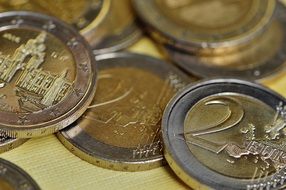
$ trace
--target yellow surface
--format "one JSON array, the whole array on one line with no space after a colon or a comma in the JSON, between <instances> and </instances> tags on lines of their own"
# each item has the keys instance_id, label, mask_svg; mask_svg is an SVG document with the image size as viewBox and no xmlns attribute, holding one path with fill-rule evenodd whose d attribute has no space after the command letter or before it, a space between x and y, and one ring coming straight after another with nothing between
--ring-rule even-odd
<instances>
[{"instance_id":1,"label":"yellow surface","mask_svg":"<svg viewBox=\"0 0 286 190\"><path fill-rule=\"evenodd\" d=\"M1 154L0 157L8 160L16 164L25 170L33 177L43 190L87 190L102 189L109 190L134 189L138 190L145 189L153 189L160 190L173 189L177 190L184 189L188 189L173 173L169 167L167 166L144 172L132 172L134 173L113 171L100 168L83 161L68 151L58 140L53 134L47 137L32 139L20 147L8 152ZM144 38L129 49L132 51L138 52L151 55L151 56L162 57L162 56L157 49L149 39ZM285 95L286 95L286 77L280 76L265 83L273 89Z\"/></svg>"},{"instance_id":2,"label":"yellow surface","mask_svg":"<svg viewBox=\"0 0 286 190\"><path fill-rule=\"evenodd\" d=\"M144 172L121 172L104 169L97 167L86 162L75 156L66 149L53 134L49 136L30 140L23 145L9 152L1 154L0 157L8 160L19 166L30 174L43 190L100 190L137 189L135 190L146 189L154 189L159 190L174 189L178 190L187 188L175 175L168 166ZM159 57L161 56L150 40L144 38L134 45L130 50Z\"/></svg>"}]
</instances>

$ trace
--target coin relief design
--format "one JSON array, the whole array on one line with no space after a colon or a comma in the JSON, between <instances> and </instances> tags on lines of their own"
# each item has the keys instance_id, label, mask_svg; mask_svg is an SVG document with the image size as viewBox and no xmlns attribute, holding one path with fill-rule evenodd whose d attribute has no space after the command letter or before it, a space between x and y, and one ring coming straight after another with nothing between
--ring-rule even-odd
<instances>
[{"instance_id":1,"label":"coin relief design","mask_svg":"<svg viewBox=\"0 0 286 190\"><path fill-rule=\"evenodd\" d=\"M96 95L94 104L89 107L90 112L85 114L84 118L97 122L92 124L99 127L93 128L89 131L98 139L106 143L128 148L133 147L133 148L140 144L145 144L145 140L150 143L157 139L158 141L158 128L157 126L162 112L160 102L160 97L157 101L153 99L157 97L150 95L149 88L154 89L164 87L163 82L157 79L154 75L134 69L114 69L100 73L99 78L101 84L99 86L99 93ZM154 85L148 87L145 80L142 80L143 77L148 79L152 79ZM102 111L111 106L114 109L109 113ZM154 140L149 139L150 137L144 135L144 133L153 136ZM129 137L135 138L133 142L128 141ZM108 96L101 96L105 94ZM106 130L102 130L103 127ZM114 134L111 137L110 134Z\"/></svg>"},{"instance_id":2,"label":"coin relief design","mask_svg":"<svg viewBox=\"0 0 286 190\"><path fill-rule=\"evenodd\" d=\"M194 105L186 117L184 131L184 135L191 151L195 156L199 160L205 165L218 172L228 176L245 179L253 179L266 177L286 166L286 152L284 152L284 142L280 138L284 136L284 130L286 123L282 118L280 113L276 113L273 109L265 104L250 97L231 94L219 94L203 99ZM241 170L242 166L248 169ZM277 107L278 111L282 107Z\"/></svg>"},{"instance_id":3,"label":"coin relief design","mask_svg":"<svg viewBox=\"0 0 286 190\"><path fill-rule=\"evenodd\" d=\"M79 120L68 128L60 132L58 136L65 146L81 158L96 165L107 168L116 170L133 171L147 170L162 165L161 119L164 110L169 100L176 92L187 84L190 79L173 67L152 58L135 54L122 53L103 55L101 56L109 58L99 60L99 77L98 88L92 103L87 110Z\"/></svg>"},{"instance_id":4,"label":"coin relief design","mask_svg":"<svg viewBox=\"0 0 286 190\"><path fill-rule=\"evenodd\" d=\"M246 189L250 190L259 189L278 189L285 186L286 155L285 147L286 117L285 119L286 108L285 99L272 91L264 87L254 83L236 79L215 79L202 82L192 86L187 87L174 97L168 105L163 117L163 139L165 147L165 156L168 162L177 175L186 183L195 189Z\"/></svg>"},{"instance_id":5,"label":"coin relief design","mask_svg":"<svg viewBox=\"0 0 286 190\"><path fill-rule=\"evenodd\" d=\"M114 69L110 69L100 72L99 77L99 81L98 92L95 97L94 101L87 112L82 116L85 120L81 121L81 125L87 133L91 135L95 138L104 143L120 147L138 149L154 145L160 144L159 139L160 123L163 110L168 101L175 92L170 85L168 81L165 82L155 75L138 69L130 68L118 68ZM112 111L110 113L105 111L112 107ZM156 152L156 154L161 153L160 148ZM148 82L152 80L152 84Z\"/></svg>"},{"instance_id":6,"label":"coin relief design","mask_svg":"<svg viewBox=\"0 0 286 190\"><path fill-rule=\"evenodd\" d=\"M0 33L1 38L0 53L0 79L1 83L0 94L0 110L8 112L23 113L36 112L47 108L56 104L65 98L71 91L71 87L75 77L74 62L73 57L64 44L63 44L58 40L45 32L34 32L30 31L28 36L25 31L23 31L15 29L16 30L10 30Z\"/></svg>"}]
</instances>

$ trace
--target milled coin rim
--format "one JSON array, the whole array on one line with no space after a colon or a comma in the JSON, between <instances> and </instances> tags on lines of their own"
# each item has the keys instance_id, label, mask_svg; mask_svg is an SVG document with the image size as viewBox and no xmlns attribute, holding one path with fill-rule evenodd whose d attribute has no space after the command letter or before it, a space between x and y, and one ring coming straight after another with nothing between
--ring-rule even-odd
<instances>
[{"instance_id":1,"label":"milled coin rim","mask_svg":"<svg viewBox=\"0 0 286 190\"><path fill-rule=\"evenodd\" d=\"M74 81L74 90L82 85L86 86L85 91L78 95L76 93L72 93L61 102L42 111L41 115L45 115L44 112L51 117L53 117L48 113L52 113L53 109L60 108L68 103L71 99L77 99L77 102L74 103L74 107L69 111L67 110L59 116L55 116L48 121L35 124L30 124L31 120L20 125L16 124L0 123L0 130L6 132L8 136L15 138L27 138L43 136L56 132L72 123L83 114L92 100L95 92L97 75L96 72L96 64L89 45L79 33L75 29L56 18L38 13L34 13L27 11L13 11L11 12L6 12L0 13L1 23L0 30L4 30L14 28L35 29L41 31L45 31L61 41L69 50L73 56L75 63L76 72L77 74ZM9 115L9 117L13 117L16 122L16 117L23 117L27 120L30 117L35 117L36 114L22 114L8 113L0 112L3 114ZM81 83L80 80L80 76L85 76L89 76L88 81ZM80 68L80 64L86 64L87 72ZM69 35L72 39L67 39ZM80 57L84 55L84 58Z\"/></svg>"},{"instance_id":2,"label":"milled coin rim","mask_svg":"<svg viewBox=\"0 0 286 190\"><path fill-rule=\"evenodd\" d=\"M162 121L162 128L164 148L164 154L166 159L170 166L180 179L181 178L190 187L202 189L238 189L245 189L251 184L251 180L241 180L234 178L225 176L214 171L205 166L200 162L192 154L185 142L170 141L170 138L175 136L174 131L170 135L169 129L171 124L169 122L173 113L178 113L176 121L186 116L187 112L182 113L182 106L180 111L177 104L183 101L189 111L189 104L193 105L198 101L208 96L208 95L224 93L236 93L251 96L251 95L261 101L273 108L281 102L286 103L286 101L282 96L263 86L249 81L238 79L222 78L224 79L217 79L205 80L192 85L187 86L184 90L176 94L166 107ZM207 89L203 89L203 94L193 96L197 89L198 90L212 85L224 85L228 88L234 87L234 89L230 91L230 90L216 88L211 91ZM237 86L245 86L249 91L238 89ZM178 122L177 125L172 127L172 129L178 128L182 130L183 126L178 126ZM177 154L178 149L181 149L183 153L180 155ZM259 94L258 95L257 91L264 93L258 98ZM186 100L184 98L192 96L192 97ZM271 180L271 175L266 178ZM267 102L263 101L267 99Z\"/></svg>"}]
</instances>

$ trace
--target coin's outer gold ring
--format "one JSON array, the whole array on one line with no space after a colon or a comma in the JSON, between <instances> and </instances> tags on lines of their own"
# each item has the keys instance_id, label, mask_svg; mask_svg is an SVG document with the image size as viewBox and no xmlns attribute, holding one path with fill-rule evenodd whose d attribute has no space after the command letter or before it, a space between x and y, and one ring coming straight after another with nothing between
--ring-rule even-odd
<instances>
[{"instance_id":1,"label":"coin's outer gold ring","mask_svg":"<svg viewBox=\"0 0 286 190\"><path fill-rule=\"evenodd\" d=\"M72 36L71 39L66 39L61 42L66 43L66 44L74 54L74 58L76 60L76 65L77 75L88 76L88 79L82 77L82 80L86 80L88 81L79 82L79 76L76 76L76 80L73 88L85 86L84 92L74 92L61 102L51 108L48 108L42 111L41 115L46 115L53 118L50 120L45 122L33 124L33 119L39 115L29 114L5 114L14 119L14 124L0 123L0 130L4 132L9 136L13 138L27 138L43 136L54 133L66 127L80 117L88 107L92 100L95 93L96 85L96 66L95 59L88 44L78 33L75 29L56 18L42 14L22 11L15 11L13 12L8 12L0 13L0 16L3 22L11 23L12 27L20 28L23 26L27 28L33 28L38 30L42 30L57 36L57 32L64 32L59 34L63 37L67 38L67 35ZM70 101L69 97L74 100L78 100L73 108L65 112L58 116L51 116L52 108L59 108ZM18 124L18 116L25 117L24 123ZM50 30L46 25L51 23L57 27ZM80 64L82 64L85 63L87 67L87 71L80 68Z\"/></svg>"},{"instance_id":2,"label":"coin's outer gold ring","mask_svg":"<svg viewBox=\"0 0 286 190\"><path fill-rule=\"evenodd\" d=\"M23 144L27 141L29 140L27 139L23 139L24 138L20 139L10 139L3 142L0 142L0 154L11 150L16 148Z\"/></svg>"},{"instance_id":3,"label":"coin's outer gold ring","mask_svg":"<svg viewBox=\"0 0 286 190\"><path fill-rule=\"evenodd\" d=\"M95 157L82 151L82 150L70 142L70 140L65 135L61 133L57 133L56 135L63 145L72 153L83 160L89 163L100 167L117 171L124 171L129 172L144 171L149 170L160 167L160 166L165 165L161 158L157 158L156 160L152 160L141 162L130 162L116 161L112 161L98 157Z\"/></svg>"},{"instance_id":4,"label":"coin's outer gold ring","mask_svg":"<svg viewBox=\"0 0 286 190\"><path fill-rule=\"evenodd\" d=\"M196 52L202 49L212 51L212 49L219 48L226 49L229 47L238 46L242 46L252 40L265 31L269 25L270 21L271 21L275 11L276 5L276 0L271 0L267 1L269 4L263 18L261 18L260 22L255 25L251 30L245 31L241 34L233 37L216 39L215 41L211 42L206 42L206 40L201 40L193 38L191 41L183 38L187 29L182 29L175 27L170 23L168 21L164 21L165 25L164 27L159 27L155 24L154 20L159 19L166 19L162 15L159 17L157 12L152 13L153 17L148 15L142 8L146 4L151 4L151 1L147 0L145 1L137 0L133 0L134 7L139 16L147 26L147 27L153 38L161 43L170 45L182 50L190 52ZM171 28L172 31L166 30L166 28ZM163 23L159 21L155 23Z\"/></svg>"},{"instance_id":5,"label":"coin's outer gold ring","mask_svg":"<svg viewBox=\"0 0 286 190\"><path fill-rule=\"evenodd\" d=\"M174 160L172 155L168 150L167 148L164 148L164 156L167 161L167 162L176 175L185 183L190 187L194 188L193 189L205 190L209 190L213 189L201 183L197 180L194 178L192 178L179 167L179 165L177 165L175 160Z\"/></svg>"}]
</instances>

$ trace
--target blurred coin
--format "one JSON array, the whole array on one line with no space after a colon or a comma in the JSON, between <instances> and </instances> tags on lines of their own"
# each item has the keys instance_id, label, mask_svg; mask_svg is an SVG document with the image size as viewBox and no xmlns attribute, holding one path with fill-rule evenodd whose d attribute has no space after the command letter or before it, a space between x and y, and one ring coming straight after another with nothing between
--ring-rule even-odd
<instances>
[{"instance_id":1,"label":"blurred coin","mask_svg":"<svg viewBox=\"0 0 286 190\"><path fill-rule=\"evenodd\" d=\"M90 25L93 24L92 22L99 17L104 6L108 6L104 4L104 0L85 0L81 1L75 0L51 0L47 1L43 0L0 0L0 11L3 12L15 10L22 10L38 12L51 15L57 17L62 20L69 24L73 25L79 30L83 30Z\"/></svg>"},{"instance_id":2,"label":"blurred coin","mask_svg":"<svg viewBox=\"0 0 286 190\"><path fill-rule=\"evenodd\" d=\"M69 150L80 158L98 166L116 170L131 171L137 171L151 169L162 165L163 158L162 154L161 135L161 119L164 108L169 100L176 92L187 84L192 80L173 66L154 58L137 54L121 53L115 54L106 54L97 57L99 69L99 86L93 101L89 108L79 120L66 129L59 132L58 137Z\"/></svg>"},{"instance_id":3,"label":"blurred coin","mask_svg":"<svg viewBox=\"0 0 286 190\"><path fill-rule=\"evenodd\" d=\"M95 49L95 54L101 53L115 51L126 47L135 42L140 37L141 33L135 22L135 20L130 0L80 0L37 0L38 1L30 0L0 0L0 12L15 10L25 10L43 13L55 16L72 25L78 30L80 30L81 33L86 39Z\"/></svg>"},{"instance_id":4,"label":"blurred coin","mask_svg":"<svg viewBox=\"0 0 286 190\"><path fill-rule=\"evenodd\" d=\"M40 190L40 188L32 178L23 170L17 166L13 164L12 163L2 159L0 159L0 189L3 190Z\"/></svg>"},{"instance_id":5,"label":"blurred coin","mask_svg":"<svg viewBox=\"0 0 286 190\"><path fill-rule=\"evenodd\" d=\"M139 0L133 0L136 10L141 18L145 22L152 32L153 37L165 44L168 44L180 49L193 52L204 49L224 48L246 44L264 31L267 27L274 13L276 1L272 0L203 0L147 0L143 1Z\"/></svg>"},{"instance_id":6,"label":"blurred coin","mask_svg":"<svg viewBox=\"0 0 286 190\"><path fill-rule=\"evenodd\" d=\"M6 152L15 148L21 145L27 141L29 139L15 139L8 136L7 135L5 132L0 132L0 153Z\"/></svg>"},{"instance_id":7,"label":"blurred coin","mask_svg":"<svg viewBox=\"0 0 286 190\"><path fill-rule=\"evenodd\" d=\"M286 119L285 115L286 107L286 103L285 99L272 91L259 85L249 82L233 79L218 79L214 80L206 81L187 87L174 97L168 105L164 114L162 123L163 139L165 151L165 156L168 162L177 175L186 183L195 189L232 189L236 190L247 189L277 189L285 186L284 180L286 175L278 177L279 172L284 171L286 166L285 135Z\"/></svg>"},{"instance_id":8,"label":"blurred coin","mask_svg":"<svg viewBox=\"0 0 286 190\"><path fill-rule=\"evenodd\" d=\"M180 51L171 47L164 48L171 59L186 71L200 77L204 78L209 77L228 76L244 78L253 80L258 79L263 79L272 76L278 72L284 70L284 65L286 57L286 10L284 5L279 4L277 8L277 13L269 29L265 31L265 33L243 48L238 49L230 53L215 53L207 55L201 54L199 53L191 54Z\"/></svg>"},{"instance_id":9,"label":"blurred coin","mask_svg":"<svg viewBox=\"0 0 286 190\"><path fill-rule=\"evenodd\" d=\"M133 10L133 8L131 5L131 0L110 0L109 10L105 18L99 23L95 33L92 38L96 42L91 43L94 47L94 53L99 54L111 52L126 48L131 45L138 40L141 36L141 31L137 24Z\"/></svg>"},{"instance_id":10,"label":"blurred coin","mask_svg":"<svg viewBox=\"0 0 286 190\"><path fill-rule=\"evenodd\" d=\"M28 138L37 136L41 136L53 133L67 126L73 122L86 110L92 99L95 91L95 82L96 78L95 67L95 60L90 50L88 45L79 34L67 25L54 18L39 14L26 12L8 12L4 13L0 13L1 30L0 35L0 112L0 129L5 132L11 137Z\"/></svg>"}]
</instances>

